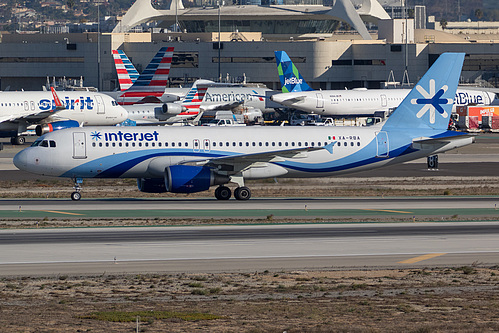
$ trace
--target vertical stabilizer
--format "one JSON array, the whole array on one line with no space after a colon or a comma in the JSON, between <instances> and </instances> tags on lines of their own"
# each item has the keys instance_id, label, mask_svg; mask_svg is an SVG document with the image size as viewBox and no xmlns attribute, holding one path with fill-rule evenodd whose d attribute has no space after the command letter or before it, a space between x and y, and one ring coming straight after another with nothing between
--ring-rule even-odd
<instances>
[{"instance_id":1,"label":"vertical stabilizer","mask_svg":"<svg viewBox=\"0 0 499 333\"><path fill-rule=\"evenodd\" d=\"M121 91L125 91L130 88L137 79L139 77L139 73L126 55L123 50L112 50L115 66Z\"/></svg>"},{"instance_id":2,"label":"vertical stabilizer","mask_svg":"<svg viewBox=\"0 0 499 333\"><path fill-rule=\"evenodd\" d=\"M382 128L424 128L442 130L447 130L455 96L464 59L465 53L444 53L436 61L396 109L389 117Z\"/></svg>"},{"instance_id":3,"label":"vertical stabilizer","mask_svg":"<svg viewBox=\"0 0 499 333\"><path fill-rule=\"evenodd\" d=\"M162 47L147 66L130 88L123 93L118 99L118 102L123 105L129 105L141 102L149 102L154 99L159 102L162 95L163 95L168 82L168 78L171 65L174 47Z\"/></svg>"},{"instance_id":4,"label":"vertical stabilizer","mask_svg":"<svg viewBox=\"0 0 499 333\"><path fill-rule=\"evenodd\" d=\"M275 55L276 59L278 72L282 88L282 93L292 92L307 91L311 91L313 90L305 81L285 51L275 51Z\"/></svg>"}]
</instances>

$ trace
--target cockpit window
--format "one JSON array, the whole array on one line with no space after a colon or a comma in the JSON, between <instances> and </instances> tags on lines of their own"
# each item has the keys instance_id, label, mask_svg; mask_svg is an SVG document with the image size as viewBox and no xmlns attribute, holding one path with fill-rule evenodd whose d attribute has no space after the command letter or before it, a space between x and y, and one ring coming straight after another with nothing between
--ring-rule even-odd
<instances>
[{"instance_id":1,"label":"cockpit window","mask_svg":"<svg viewBox=\"0 0 499 333\"><path fill-rule=\"evenodd\" d=\"M52 140L50 140L49 143L50 147L56 147L56 142Z\"/></svg>"},{"instance_id":2,"label":"cockpit window","mask_svg":"<svg viewBox=\"0 0 499 333\"><path fill-rule=\"evenodd\" d=\"M34 147L39 146L42 141L43 140L37 139L39 140L35 140L31 146L32 147Z\"/></svg>"},{"instance_id":3,"label":"cockpit window","mask_svg":"<svg viewBox=\"0 0 499 333\"><path fill-rule=\"evenodd\" d=\"M49 145L48 146L48 141L47 140L43 140L40 145L40 146L44 147L48 147Z\"/></svg>"}]
</instances>

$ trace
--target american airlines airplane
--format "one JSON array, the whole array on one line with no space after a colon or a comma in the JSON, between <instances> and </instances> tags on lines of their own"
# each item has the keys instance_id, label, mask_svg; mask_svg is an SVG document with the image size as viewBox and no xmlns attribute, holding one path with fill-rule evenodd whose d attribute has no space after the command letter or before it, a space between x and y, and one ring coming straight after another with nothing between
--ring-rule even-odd
<instances>
[{"instance_id":1,"label":"american airlines airplane","mask_svg":"<svg viewBox=\"0 0 499 333\"><path fill-rule=\"evenodd\" d=\"M252 119L262 116L262 112L269 112L282 106L270 101L268 97L275 92L267 88L256 85L249 85L218 83L207 80L197 80L191 88L166 88L166 84L172 59L173 47L162 47L142 74L137 77L138 72L122 50L113 50L113 56L120 85L122 92L109 93L116 98L120 104L124 105L130 115L130 119L140 124L149 124L157 122L174 122L195 116L199 111L218 110L233 110L237 108L242 108L245 115ZM188 105L190 97L195 93L197 88L201 89L209 88L204 100L200 101L199 105ZM141 99L131 97L140 95ZM160 97L160 91L164 92ZM164 85L160 86L161 81Z\"/></svg>"},{"instance_id":2,"label":"american airlines airplane","mask_svg":"<svg viewBox=\"0 0 499 333\"><path fill-rule=\"evenodd\" d=\"M231 182L237 184L233 197L239 200L249 200L251 193L244 180L277 177L321 177L365 170L421 158L470 144L474 142L474 138L466 134L447 130L457 86L464 58L464 53L445 53L439 58L386 121L367 127L220 127L140 127L72 128L46 134L14 157L14 164L20 169L38 174L72 178L75 183L75 191L70 195L73 200L81 199L80 185L82 178L137 178L138 190L150 193L172 192L177 193L193 193L207 190L212 186L219 185L215 192L215 197L220 200L228 200L232 195L231 189L225 185Z\"/></svg>"},{"instance_id":3,"label":"american airlines airplane","mask_svg":"<svg viewBox=\"0 0 499 333\"><path fill-rule=\"evenodd\" d=\"M320 115L333 116L371 116L377 111L387 111L396 108L409 93L411 89L378 89L368 90L364 88L349 90L313 90L305 81L285 51L275 51L276 60L283 93L275 94L270 97L271 100L282 105L309 113L315 113ZM453 102L455 106L468 105L490 105L496 98L496 93L477 90L458 88Z\"/></svg>"},{"instance_id":4,"label":"american airlines airplane","mask_svg":"<svg viewBox=\"0 0 499 333\"><path fill-rule=\"evenodd\" d=\"M131 105L143 103L159 103L177 101L189 91L189 88L166 88L171 65L174 47L162 47L156 54L146 68L140 75L124 52L120 50L112 50L114 60L120 86L120 91L115 91L105 93L116 99L120 105Z\"/></svg>"},{"instance_id":5,"label":"american airlines airplane","mask_svg":"<svg viewBox=\"0 0 499 333\"><path fill-rule=\"evenodd\" d=\"M39 135L59 129L71 127L102 125L114 125L122 122L127 119L128 113L113 99L103 93L83 91L63 91L56 94L52 88L52 91L32 91L10 92L0 92L0 137L11 137L12 144L24 144L26 138L20 134L26 132L29 126L36 125L36 133ZM56 106L59 98L63 106Z\"/></svg>"}]
</instances>

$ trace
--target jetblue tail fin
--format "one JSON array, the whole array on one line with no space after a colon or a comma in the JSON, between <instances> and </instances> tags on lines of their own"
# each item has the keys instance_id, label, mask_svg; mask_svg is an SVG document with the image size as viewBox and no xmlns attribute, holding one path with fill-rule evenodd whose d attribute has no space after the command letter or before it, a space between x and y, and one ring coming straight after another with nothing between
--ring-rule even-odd
<instances>
[{"instance_id":1,"label":"jetblue tail fin","mask_svg":"<svg viewBox=\"0 0 499 333\"><path fill-rule=\"evenodd\" d=\"M464 53L443 53L436 61L391 115L384 124L383 128L393 127L400 128L424 128L442 130L446 130L448 127L454 99L464 59Z\"/></svg>"},{"instance_id":2,"label":"jetblue tail fin","mask_svg":"<svg viewBox=\"0 0 499 333\"><path fill-rule=\"evenodd\" d=\"M123 50L112 50L115 66L117 73L121 92L129 89L139 76L139 73L126 55Z\"/></svg>"},{"instance_id":3,"label":"jetblue tail fin","mask_svg":"<svg viewBox=\"0 0 499 333\"><path fill-rule=\"evenodd\" d=\"M283 93L292 92L307 91L311 91L313 90L305 81L285 51L275 51L275 56L277 64L278 73L279 75Z\"/></svg>"}]
</instances>

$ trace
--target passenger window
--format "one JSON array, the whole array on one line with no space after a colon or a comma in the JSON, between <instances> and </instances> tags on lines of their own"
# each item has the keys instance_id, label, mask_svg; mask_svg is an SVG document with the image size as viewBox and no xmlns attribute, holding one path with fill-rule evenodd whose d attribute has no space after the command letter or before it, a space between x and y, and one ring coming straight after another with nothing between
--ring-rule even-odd
<instances>
[{"instance_id":1,"label":"passenger window","mask_svg":"<svg viewBox=\"0 0 499 333\"><path fill-rule=\"evenodd\" d=\"M255 142L252 142L252 145L253 147L257 145L256 144Z\"/></svg>"},{"instance_id":2,"label":"passenger window","mask_svg":"<svg viewBox=\"0 0 499 333\"><path fill-rule=\"evenodd\" d=\"M142 145L141 141L140 143L139 141L138 146L141 147ZM107 144L106 143L106 145L107 145Z\"/></svg>"},{"instance_id":3,"label":"passenger window","mask_svg":"<svg viewBox=\"0 0 499 333\"><path fill-rule=\"evenodd\" d=\"M295 142L291 142L291 146L295 147L293 146L295 146Z\"/></svg>"},{"instance_id":4,"label":"passenger window","mask_svg":"<svg viewBox=\"0 0 499 333\"><path fill-rule=\"evenodd\" d=\"M226 146L229 147L230 143L228 142L226 142Z\"/></svg>"},{"instance_id":5,"label":"passenger window","mask_svg":"<svg viewBox=\"0 0 499 333\"><path fill-rule=\"evenodd\" d=\"M267 142L266 141L265 146L269 146L269 143Z\"/></svg>"},{"instance_id":6,"label":"passenger window","mask_svg":"<svg viewBox=\"0 0 499 333\"><path fill-rule=\"evenodd\" d=\"M168 147L168 142L165 142L165 147Z\"/></svg>"},{"instance_id":7,"label":"passenger window","mask_svg":"<svg viewBox=\"0 0 499 333\"><path fill-rule=\"evenodd\" d=\"M249 142L246 142L246 146L249 146Z\"/></svg>"},{"instance_id":8,"label":"passenger window","mask_svg":"<svg viewBox=\"0 0 499 333\"><path fill-rule=\"evenodd\" d=\"M95 141L94 143L93 141L92 146L95 147L96 145Z\"/></svg>"},{"instance_id":9,"label":"passenger window","mask_svg":"<svg viewBox=\"0 0 499 333\"><path fill-rule=\"evenodd\" d=\"M52 140L50 140L49 143L50 147L56 147L56 142Z\"/></svg>"},{"instance_id":10,"label":"passenger window","mask_svg":"<svg viewBox=\"0 0 499 333\"><path fill-rule=\"evenodd\" d=\"M259 142L259 146L262 146L262 142Z\"/></svg>"},{"instance_id":11,"label":"passenger window","mask_svg":"<svg viewBox=\"0 0 499 333\"><path fill-rule=\"evenodd\" d=\"M233 144L234 148L236 146L236 142L233 142L232 146Z\"/></svg>"},{"instance_id":12,"label":"passenger window","mask_svg":"<svg viewBox=\"0 0 499 333\"><path fill-rule=\"evenodd\" d=\"M162 145L162 143L160 142L158 142L158 147L161 147Z\"/></svg>"},{"instance_id":13,"label":"passenger window","mask_svg":"<svg viewBox=\"0 0 499 333\"><path fill-rule=\"evenodd\" d=\"M101 141L100 143L99 141L99 147L102 147L103 146Z\"/></svg>"},{"instance_id":14,"label":"passenger window","mask_svg":"<svg viewBox=\"0 0 499 333\"><path fill-rule=\"evenodd\" d=\"M301 142L298 142L298 146L302 147L301 146Z\"/></svg>"},{"instance_id":15,"label":"passenger window","mask_svg":"<svg viewBox=\"0 0 499 333\"><path fill-rule=\"evenodd\" d=\"M179 142L178 145L180 148L182 146L181 142Z\"/></svg>"},{"instance_id":16,"label":"passenger window","mask_svg":"<svg viewBox=\"0 0 499 333\"><path fill-rule=\"evenodd\" d=\"M282 142L280 142L278 144L280 148L282 146Z\"/></svg>"},{"instance_id":17,"label":"passenger window","mask_svg":"<svg viewBox=\"0 0 499 333\"><path fill-rule=\"evenodd\" d=\"M107 141L105 145L107 146L105 147L109 147L109 143Z\"/></svg>"},{"instance_id":18,"label":"passenger window","mask_svg":"<svg viewBox=\"0 0 499 333\"><path fill-rule=\"evenodd\" d=\"M243 145L243 143L241 142L239 142L239 146L242 147Z\"/></svg>"},{"instance_id":19,"label":"passenger window","mask_svg":"<svg viewBox=\"0 0 499 333\"><path fill-rule=\"evenodd\" d=\"M347 142L344 142L344 146L347 146Z\"/></svg>"},{"instance_id":20,"label":"passenger window","mask_svg":"<svg viewBox=\"0 0 499 333\"><path fill-rule=\"evenodd\" d=\"M135 142L132 142L132 147L135 147Z\"/></svg>"},{"instance_id":21,"label":"passenger window","mask_svg":"<svg viewBox=\"0 0 499 333\"><path fill-rule=\"evenodd\" d=\"M183 146L188 147L188 142L185 142L185 145Z\"/></svg>"},{"instance_id":22,"label":"passenger window","mask_svg":"<svg viewBox=\"0 0 499 333\"><path fill-rule=\"evenodd\" d=\"M126 141L125 146L128 147L129 145L128 141L127 143Z\"/></svg>"},{"instance_id":23,"label":"passenger window","mask_svg":"<svg viewBox=\"0 0 499 333\"><path fill-rule=\"evenodd\" d=\"M114 143L113 141L112 146L115 147L116 145L115 141Z\"/></svg>"},{"instance_id":24,"label":"passenger window","mask_svg":"<svg viewBox=\"0 0 499 333\"><path fill-rule=\"evenodd\" d=\"M216 147L217 146L216 142L213 142L213 146Z\"/></svg>"},{"instance_id":25,"label":"passenger window","mask_svg":"<svg viewBox=\"0 0 499 333\"><path fill-rule=\"evenodd\" d=\"M305 141L304 146L308 146L308 143L306 142Z\"/></svg>"},{"instance_id":26,"label":"passenger window","mask_svg":"<svg viewBox=\"0 0 499 333\"><path fill-rule=\"evenodd\" d=\"M275 146L275 142L272 142L272 146Z\"/></svg>"},{"instance_id":27,"label":"passenger window","mask_svg":"<svg viewBox=\"0 0 499 333\"><path fill-rule=\"evenodd\" d=\"M172 143L172 147L175 147L175 143L173 141Z\"/></svg>"},{"instance_id":28,"label":"passenger window","mask_svg":"<svg viewBox=\"0 0 499 333\"><path fill-rule=\"evenodd\" d=\"M148 142L146 142L144 143L145 147L148 147Z\"/></svg>"},{"instance_id":29,"label":"passenger window","mask_svg":"<svg viewBox=\"0 0 499 333\"><path fill-rule=\"evenodd\" d=\"M354 146L354 142L351 142L351 146Z\"/></svg>"},{"instance_id":30,"label":"passenger window","mask_svg":"<svg viewBox=\"0 0 499 333\"><path fill-rule=\"evenodd\" d=\"M357 142L357 146L360 146L361 145L360 142Z\"/></svg>"},{"instance_id":31,"label":"passenger window","mask_svg":"<svg viewBox=\"0 0 499 333\"><path fill-rule=\"evenodd\" d=\"M119 144L119 147L122 147L122 142L119 142L118 146Z\"/></svg>"},{"instance_id":32,"label":"passenger window","mask_svg":"<svg viewBox=\"0 0 499 333\"><path fill-rule=\"evenodd\" d=\"M288 146L288 142L285 142L285 146Z\"/></svg>"}]
</instances>

